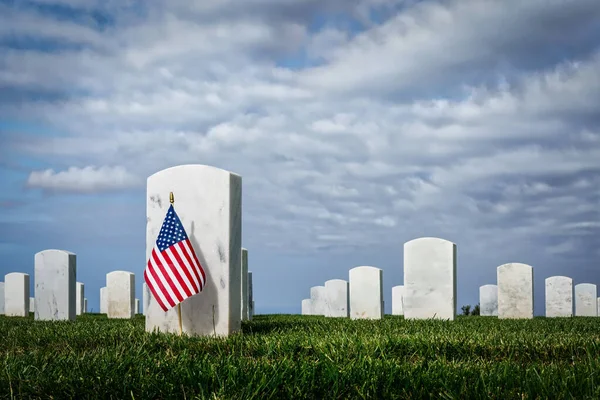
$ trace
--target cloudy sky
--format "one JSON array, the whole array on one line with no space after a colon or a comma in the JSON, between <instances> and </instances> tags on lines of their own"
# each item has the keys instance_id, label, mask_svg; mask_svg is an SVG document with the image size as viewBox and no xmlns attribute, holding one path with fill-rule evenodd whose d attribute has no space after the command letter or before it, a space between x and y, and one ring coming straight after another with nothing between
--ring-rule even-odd
<instances>
[{"instance_id":1,"label":"cloudy sky","mask_svg":"<svg viewBox=\"0 0 600 400\"><path fill-rule=\"evenodd\" d=\"M522 262L534 266L536 314L543 314L545 277L567 274L577 283L600 283L600 9L598 0L530 0L526 1L448 0L168 0L0 0L0 274L17 271L33 274L34 252L53 247L77 252L78 280L84 282L90 309L99 310L99 292L108 271L123 269L135 272L139 295L145 263L145 183L148 176L166 167L191 163L208 164L240 174L243 180L243 246L249 249L257 313L298 312L311 287L333 278L347 279L349 268L369 264L383 269L386 311L391 313L391 287L403 283L403 242L422 236L436 236L455 242L458 249L458 306L478 303L478 286L496 282L496 267L507 262Z\"/></svg>"}]
</instances>

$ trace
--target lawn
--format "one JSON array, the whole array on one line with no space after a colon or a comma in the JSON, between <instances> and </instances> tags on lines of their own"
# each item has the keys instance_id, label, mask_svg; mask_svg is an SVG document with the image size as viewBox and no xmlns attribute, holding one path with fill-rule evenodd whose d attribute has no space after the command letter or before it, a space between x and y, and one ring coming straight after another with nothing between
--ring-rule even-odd
<instances>
[{"instance_id":1,"label":"lawn","mask_svg":"<svg viewBox=\"0 0 600 400\"><path fill-rule=\"evenodd\" d=\"M295 399L366 398L415 399L419 398L472 399L600 398L600 318L549 319L538 317L532 320L510 321L487 317L458 317L456 321L405 321L402 317L387 316L381 321L358 321L311 316L285 315L260 315L243 325L243 332L224 339L184 337L145 333L143 315L129 321L108 319L103 315L86 314L77 318L77 322L36 322L31 318L9 318L0 316L0 354L3 363L0 375L0 398L82 398L147 399L153 398L262 399Z\"/></svg>"}]
</instances>

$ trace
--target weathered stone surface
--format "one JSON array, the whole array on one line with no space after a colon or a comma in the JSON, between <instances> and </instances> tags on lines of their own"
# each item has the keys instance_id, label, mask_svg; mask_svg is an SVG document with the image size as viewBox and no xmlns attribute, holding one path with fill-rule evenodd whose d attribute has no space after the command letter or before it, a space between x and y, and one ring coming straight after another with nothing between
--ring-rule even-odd
<instances>
[{"instance_id":1,"label":"weathered stone surface","mask_svg":"<svg viewBox=\"0 0 600 400\"><path fill-rule=\"evenodd\" d=\"M143 284L143 315L147 315L149 307L150 298L152 295L149 288L145 282Z\"/></svg>"},{"instance_id":2,"label":"weathered stone surface","mask_svg":"<svg viewBox=\"0 0 600 400\"><path fill-rule=\"evenodd\" d=\"M248 294L248 252L246 248L242 248L241 252L241 273L240 277L241 285L241 314L242 320L249 320L248 307L248 303L249 299Z\"/></svg>"},{"instance_id":3,"label":"weathered stone surface","mask_svg":"<svg viewBox=\"0 0 600 400\"><path fill-rule=\"evenodd\" d=\"M29 310L29 287L30 278L28 274L15 272L16 273L10 273L5 275L5 316L17 316L24 317L28 316Z\"/></svg>"},{"instance_id":4,"label":"weathered stone surface","mask_svg":"<svg viewBox=\"0 0 600 400\"><path fill-rule=\"evenodd\" d=\"M135 301L135 314L140 314L140 303L139 299L136 298Z\"/></svg>"},{"instance_id":5,"label":"weathered stone surface","mask_svg":"<svg viewBox=\"0 0 600 400\"><path fill-rule=\"evenodd\" d=\"M135 311L135 277L134 273L127 271L114 271L106 274L106 282L108 301L108 310L107 314L108 318L128 319L134 317Z\"/></svg>"},{"instance_id":6,"label":"weathered stone surface","mask_svg":"<svg viewBox=\"0 0 600 400\"><path fill-rule=\"evenodd\" d=\"M30 313L34 313L35 311L35 301L34 297L30 297L29 300L29 311Z\"/></svg>"},{"instance_id":7,"label":"weathered stone surface","mask_svg":"<svg viewBox=\"0 0 600 400\"><path fill-rule=\"evenodd\" d=\"M493 284L488 284L480 287L479 290L480 316L498 316L498 286Z\"/></svg>"},{"instance_id":8,"label":"weathered stone surface","mask_svg":"<svg viewBox=\"0 0 600 400\"><path fill-rule=\"evenodd\" d=\"M349 272L349 287L350 309L350 315L351 319L381 319L383 315L383 270L372 266L360 266L351 269Z\"/></svg>"},{"instance_id":9,"label":"weathered stone surface","mask_svg":"<svg viewBox=\"0 0 600 400\"><path fill-rule=\"evenodd\" d=\"M81 282L77 282L76 285L76 315L80 315L84 313L84 297L85 289L84 291L85 285Z\"/></svg>"},{"instance_id":10,"label":"weathered stone surface","mask_svg":"<svg viewBox=\"0 0 600 400\"><path fill-rule=\"evenodd\" d=\"M47 249L39 252L35 254L34 259L35 306L34 320L41 320L58 321L61 320L75 320L76 316L76 254L67 251L54 249Z\"/></svg>"},{"instance_id":11,"label":"weathered stone surface","mask_svg":"<svg viewBox=\"0 0 600 400\"><path fill-rule=\"evenodd\" d=\"M146 260L149 258L169 206L169 193L173 192L175 201L174 206L206 274L206 282L202 292L183 301L181 307L183 332L190 335L209 335L226 336L241 329L241 234L242 180L240 176L224 170L204 165L183 165L161 170L147 179L147 207ZM146 330L179 333L177 306L164 313L152 295L150 296L149 308L146 317Z\"/></svg>"},{"instance_id":12,"label":"weathered stone surface","mask_svg":"<svg viewBox=\"0 0 600 400\"><path fill-rule=\"evenodd\" d=\"M249 319L251 320L254 314L254 305L253 290L253 286L252 273L250 270L248 273L248 295L249 301L248 299L249 310L248 315L249 313Z\"/></svg>"},{"instance_id":13,"label":"weathered stone surface","mask_svg":"<svg viewBox=\"0 0 600 400\"><path fill-rule=\"evenodd\" d=\"M348 281L337 279L333 279L325 282L326 300L328 307L326 317L349 317L349 311L350 307L349 300L349 285Z\"/></svg>"},{"instance_id":14,"label":"weathered stone surface","mask_svg":"<svg viewBox=\"0 0 600 400\"><path fill-rule=\"evenodd\" d=\"M575 316L598 316L597 305L597 287L595 284L587 283L583 283L575 285Z\"/></svg>"},{"instance_id":15,"label":"weathered stone surface","mask_svg":"<svg viewBox=\"0 0 600 400\"><path fill-rule=\"evenodd\" d=\"M0 282L0 315L4 315L5 313L5 301L4 297L5 291L5 286L4 282Z\"/></svg>"},{"instance_id":16,"label":"weathered stone surface","mask_svg":"<svg viewBox=\"0 0 600 400\"><path fill-rule=\"evenodd\" d=\"M573 284L571 278L564 276L553 276L545 279L545 313L546 317L573 317Z\"/></svg>"},{"instance_id":17,"label":"weathered stone surface","mask_svg":"<svg viewBox=\"0 0 600 400\"><path fill-rule=\"evenodd\" d=\"M301 311L302 315L311 315L312 313L312 300L310 299L304 299L302 300L302 304Z\"/></svg>"},{"instance_id":18,"label":"weathered stone surface","mask_svg":"<svg viewBox=\"0 0 600 400\"><path fill-rule=\"evenodd\" d=\"M100 313L105 314L109 313L108 312L108 299L107 288L103 286L100 290Z\"/></svg>"},{"instance_id":19,"label":"weathered stone surface","mask_svg":"<svg viewBox=\"0 0 600 400\"><path fill-rule=\"evenodd\" d=\"M398 285L393 287L392 288L392 315L404 315L403 299L404 293L404 285Z\"/></svg>"},{"instance_id":20,"label":"weathered stone surface","mask_svg":"<svg viewBox=\"0 0 600 400\"><path fill-rule=\"evenodd\" d=\"M520 263L508 263L497 267L498 303L498 315L499 319L529 319L533 318L534 303L533 268L532 266Z\"/></svg>"},{"instance_id":21,"label":"weathered stone surface","mask_svg":"<svg viewBox=\"0 0 600 400\"><path fill-rule=\"evenodd\" d=\"M425 237L412 240L404 244L404 316L408 319L435 319L454 320L456 315L456 245L450 241L433 237Z\"/></svg>"},{"instance_id":22,"label":"weathered stone surface","mask_svg":"<svg viewBox=\"0 0 600 400\"><path fill-rule=\"evenodd\" d=\"M312 309L311 312L312 315L323 315L323 316L327 315L329 311L329 307L327 301L327 294L325 286L315 286L310 289Z\"/></svg>"}]
</instances>

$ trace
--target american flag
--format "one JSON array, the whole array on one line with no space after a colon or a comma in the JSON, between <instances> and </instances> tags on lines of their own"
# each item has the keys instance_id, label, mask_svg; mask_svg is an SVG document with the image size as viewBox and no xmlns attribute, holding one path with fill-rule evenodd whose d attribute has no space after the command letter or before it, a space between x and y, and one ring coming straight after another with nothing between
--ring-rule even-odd
<instances>
[{"instance_id":1,"label":"american flag","mask_svg":"<svg viewBox=\"0 0 600 400\"><path fill-rule=\"evenodd\" d=\"M193 247L177 214L172 203L168 210L157 239L144 272L144 278L155 299L164 311L171 309L189 297L202 291L206 277L203 269L194 251Z\"/></svg>"}]
</instances>

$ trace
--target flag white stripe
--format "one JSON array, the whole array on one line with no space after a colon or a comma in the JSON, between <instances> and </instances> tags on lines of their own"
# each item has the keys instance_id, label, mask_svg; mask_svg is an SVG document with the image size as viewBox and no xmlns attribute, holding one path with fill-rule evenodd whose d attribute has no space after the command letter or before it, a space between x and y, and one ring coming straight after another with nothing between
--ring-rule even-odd
<instances>
[{"instance_id":1,"label":"flag white stripe","mask_svg":"<svg viewBox=\"0 0 600 400\"><path fill-rule=\"evenodd\" d=\"M192 269L195 268L188 262L187 258L180 247L184 245L183 242L179 242L177 246L174 246L180 258L185 265L185 266L189 271L191 276L194 281L195 284L198 289L199 290L201 286L200 285L196 276L196 272ZM191 291L196 294L196 291L192 289Z\"/></svg>"},{"instance_id":2,"label":"flag white stripe","mask_svg":"<svg viewBox=\"0 0 600 400\"><path fill-rule=\"evenodd\" d=\"M183 299L187 298L187 295L181 286L178 280L175 276L171 269L168 265L169 265L163 256L161 252L157 252L157 256L163 265L165 270L178 290L178 292ZM176 295L174 298L175 299L175 303L179 303L179 300Z\"/></svg>"},{"instance_id":3,"label":"flag white stripe","mask_svg":"<svg viewBox=\"0 0 600 400\"><path fill-rule=\"evenodd\" d=\"M189 280L182 267L178 262L175 256L172 251L173 246L170 248L166 249L166 252L171 260L173 261L173 263L182 279L188 288L191 295L195 294L195 290ZM184 292L182 292L183 297L187 297L188 295ZM178 248L178 245L173 247ZM184 262L185 264L185 260L181 260Z\"/></svg>"},{"instance_id":4,"label":"flag white stripe","mask_svg":"<svg viewBox=\"0 0 600 400\"><path fill-rule=\"evenodd\" d=\"M179 301L174 292L163 273L162 272L156 263L156 262L152 256L151 259L151 265L152 265L155 272L159 278L165 289L174 304L177 304ZM160 252L157 247L156 255L160 254Z\"/></svg>"},{"instance_id":5,"label":"flag white stripe","mask_svg":"<svg viewBox=\"0 0 600 400\"><path fill-rule=\"evenodd\" d=\"M203 288L205 283L203 277L202 273L201 273L199 265L194 261L194 258L193 253L190 248L190 244L184 242L184 247L189 255L190 258L194 264L194 268L198 271L198 274L200 278L201 282L201 287Z\"/></svg>"}]
</instances>

